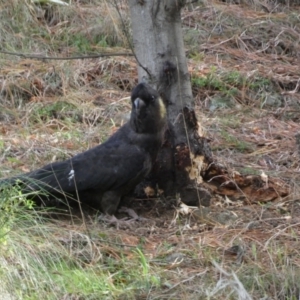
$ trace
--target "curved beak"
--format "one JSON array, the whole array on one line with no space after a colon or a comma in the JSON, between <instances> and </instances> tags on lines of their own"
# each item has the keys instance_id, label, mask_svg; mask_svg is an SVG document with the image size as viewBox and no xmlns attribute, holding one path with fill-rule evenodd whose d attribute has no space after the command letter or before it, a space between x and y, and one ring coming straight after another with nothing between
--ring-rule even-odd
<instances>
[{"instance_id":1,"label":"curved beak","mask_svg":"<svg viewBox=\"0 0 300 300\"><path fill-rule=\"evenodd\" d=\"M141 99L140 98L136 98L133 103L134 105L134 107L138 113L140 111L141 109L141 108L145 106L145 102Z\"/></svg>"}]
</instances>

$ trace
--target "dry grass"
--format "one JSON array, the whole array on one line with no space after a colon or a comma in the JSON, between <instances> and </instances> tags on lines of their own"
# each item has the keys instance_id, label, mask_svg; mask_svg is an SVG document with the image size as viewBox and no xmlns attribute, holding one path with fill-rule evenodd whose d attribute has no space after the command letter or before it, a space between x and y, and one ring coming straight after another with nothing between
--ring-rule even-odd
<instances>
[{"instance_id":1,"label":"dry grass","mask_svg":"<svg viewBox=\"0 0 300 300\"><path fill-rule=\"evenodd\" d=\"M203 214L196 210L183 217L179 212L177 218L173 204L165 199L137 200L130 204L149 221L130 229L115 229L98 222L96 214L87 212L84 220L78 212L48 219L35 215L27 220L14 217L14 223L0 227L0 251L3 255L0 264L7 273L0 272L6 283L0 293L8 299L37 299L43 291L43 298L54 299L298 299L300 287L298 282L299 272L299 142L294 138L299 131L299 32L299 6L275 1L256 1L236 3L206 0L182 13L189 67L191 74L197 112L202 125L211 141L214 157L231 171L246 174L264 174L282 179L290 190L289 196L271 203L251 205L216 195L211 207ZM67 158L101 142L121 125L130 109L128 98L131 88L138 82L134 58L122 57L64 61L43 61L0 54L1 75L0 124L0 151L1 173L3 177L33 169L54 160ZM76 1L68 7L36 7L30 2L0 1L1 13L0 38L6 50L52 56L63 56L113 51L127 51L128 43L117 12L108 1ZM118 1L127 27L129 21L126 3Z\"/></svg>"}]
</instances>

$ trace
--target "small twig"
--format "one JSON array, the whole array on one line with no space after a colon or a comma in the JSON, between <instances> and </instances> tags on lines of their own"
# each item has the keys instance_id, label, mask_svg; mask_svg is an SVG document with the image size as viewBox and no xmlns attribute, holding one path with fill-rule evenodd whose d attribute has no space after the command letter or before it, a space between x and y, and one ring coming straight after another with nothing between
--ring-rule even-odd
<instances>
[{"instance_id":1,"label":"small twig","mask_svg":"<svg viewBox=\"0 0 300 300\"><path fill-rule=\"evenodd\" d=\"M263 250L264 252L267 248L270 242L281 234L288 229L291 228L295 227L300 225L300 223L295 223L297 224L292 224L280 230L269 238L266 242L264 246Z\"/></svg>"},{"instance_id":2,"label":"small twig","mask_svg":"<svg viewBox=\"0 0 300 300\"><path fill-rule=\"evenodd\" d=\"M168 292L172 289L173 289L179 285L192 280L197 277L199 277L205 274L208 270L207 268L202 272L198 273L188 278L177 283L168 289L167 292Z\"/></svg>"},{"instance_id":3,"label":"small twig","mask_svg":"<svg viewBox=\"0 0 300 300\"><path fill-rule=\"evenodd\" d=\"M0 53L17 56L25 58L35 59L46 60L66 60L85 59L90 59L103 57L112 56L135 56L133 55L135 54L126 52L114 53L103 53L87 55L80 56L62 57L53 57L30 54L27 54L15 52L3 51L0 50Z\"/></svg>"}]
</instances>

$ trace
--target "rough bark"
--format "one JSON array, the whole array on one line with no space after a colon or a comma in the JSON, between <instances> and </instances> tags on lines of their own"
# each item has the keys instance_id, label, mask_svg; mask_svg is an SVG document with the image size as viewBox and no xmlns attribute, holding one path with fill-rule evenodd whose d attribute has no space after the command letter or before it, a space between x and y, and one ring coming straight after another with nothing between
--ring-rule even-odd
<instances>
[{"instance_id":1,"label":"rough bark","mask_svg":"<svg viewBox=\"0 0 300 300\"><path fill-rule=\"evenodd\" d=\"M186 1L174 0L129 0L130 11L131 15L134 50L138 64L139 81L146 81L158 90L167 106L168 118L168 127L166 131L165 141L159 154L156 165L148 181L147 188L145 184L137 189L139 194L142 190L150 195L149 184L157 188L166 196L174 196L179 193L185 203L196 205L200 201L202 205L209 205L210 194L199 186L202 181L202 176L212 160L209 146L206 139L198 134L198 124L195 112L190 79L187 67L181 24L181 9Z\"/></svg>"}]
</instances>

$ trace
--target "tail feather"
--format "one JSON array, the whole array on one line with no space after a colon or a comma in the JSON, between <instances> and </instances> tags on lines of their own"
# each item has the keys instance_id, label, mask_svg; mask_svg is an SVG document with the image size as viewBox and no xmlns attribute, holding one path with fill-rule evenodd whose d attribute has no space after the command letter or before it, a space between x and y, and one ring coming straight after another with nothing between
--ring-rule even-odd
<instances>
[{"instance_id":1,"label":"tail feather","mask_svg":"<svg viewBox=\"0 0 300 300\"><path fill-rule=\"evenodd\" d=\"M52 178L54 174L46 174L44 171L43 176L35 176L37 172L31 172L8 178L0 179L0 191L6 188L12 187L13 186L17 186L23 194L35 192L39 192L41 194L61 194L64 192L59 187L59 183L55 186L51 185L49 181L53 181Z\"/></svg>"}]
</instances>

